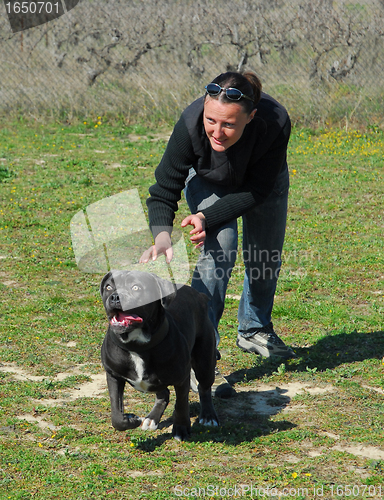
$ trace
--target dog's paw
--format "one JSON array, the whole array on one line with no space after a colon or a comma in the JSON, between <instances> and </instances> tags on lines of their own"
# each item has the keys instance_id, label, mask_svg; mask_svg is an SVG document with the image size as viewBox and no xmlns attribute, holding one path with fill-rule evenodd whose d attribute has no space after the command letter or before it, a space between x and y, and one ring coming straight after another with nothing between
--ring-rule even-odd
<instances>
[{"instance_id":1,"label":"dog's paw","mask_svg":"<svg viewBox=\"0 0 384 500\"><path fill-rule=\"evenodd\" d=\"M112 425L116 430L121 431L132 429L139 427L141 424L143 419L133 414L120 414L116 415L112 415Z\"/></svg>"},{"instance_id":2,"label":"dog's paw","mask_svg":"<svg viewBox=\"0 0 384 500\"><path fill-rule=\"evenodd\" d=\"M201 409L199 416L199 421L198 419L199 424L206 426L217 427L221 424L219 424L219 419L217 415L215 410L212 405L208 405L208 407L205 407Z\"/></svg>"},{"instance_id":3,"label":"dog's paw","mask_svg":"<svg viewBox=\"0 0 384 500\"><path fill-rule=\"evenodd\" d=\"M200 418L199 420L199 424L206 426L217 427L219 426L219 423L217 419L213 417L214 418L207 419L209 418Z\"/></svg>"},{"instance_id":4,"label":"dog's paw","mask_svg":"<svg viewBox=\"0 0 384 500\"><path fill-rule=\"evenodd\" d=\"M155 420L148 418L144 418L141 425L141 429L144 430L156 430L158 427L158 423L155 422Z\"/></svg>"},{"instance_id":5,"label":"dog's paw","mask_svg":"<svg viewBox=\"0 0 384 500\"><path fill-rule=\"evenodd\" d=\"M190 430L184 425L174 425L172 431L172 435L175 440L179 441L183 441L189 438L190 434Z\"/></svg>"}]
</instances>

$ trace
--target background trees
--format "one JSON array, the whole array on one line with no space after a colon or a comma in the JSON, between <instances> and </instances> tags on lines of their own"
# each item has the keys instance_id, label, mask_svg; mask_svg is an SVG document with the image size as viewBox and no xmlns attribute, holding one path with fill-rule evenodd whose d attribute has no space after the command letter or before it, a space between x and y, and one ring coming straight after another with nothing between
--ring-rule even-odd
<instances>
[{"instance_id":1,"label":"background trees","mask_svg":"<svg viewBox=\"0 0 384 500\"><path fill-rule=\"evenodd\" d=\"M72 114L121 112L129 119L135 117L174 119L190 100L200 95L205 84L218 73L229 69L240 70L246 68L255 70L263 81L265 90L280 99L290 110L294 120L305 123L314 121L359 119L380 121L383 96L384 49L384 2L380 0L312 0L235 0L213 4L207 0L108 0L83 0L63 17L41 26L15 34L11 33L4 15L0 21L1 93L0 110L5 111L21 108L33 112L67 110Z\"/></svg>"}]
</instances>

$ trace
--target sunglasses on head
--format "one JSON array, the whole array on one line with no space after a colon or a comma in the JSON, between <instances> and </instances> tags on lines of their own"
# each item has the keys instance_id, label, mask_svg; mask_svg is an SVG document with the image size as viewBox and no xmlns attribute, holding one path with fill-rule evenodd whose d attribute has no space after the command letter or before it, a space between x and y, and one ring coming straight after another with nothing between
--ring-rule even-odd
<instances>
[{"instance_id":1,"label":"sunglasses on head","mask_svg":"<svg viewBox=\"0 0 384 500\"><path fill-rule=\"evenodd\" d=\"M207 94L211 96L215 96L219 95L222 91L225 92L227 98L231 100L237 101L241 99L242 98L249 100L253 102L253 99L244 94L239 90L235 88L222 88L219 84L213 83L209 83L205 88Z\"/></svg>"}]
</instances>

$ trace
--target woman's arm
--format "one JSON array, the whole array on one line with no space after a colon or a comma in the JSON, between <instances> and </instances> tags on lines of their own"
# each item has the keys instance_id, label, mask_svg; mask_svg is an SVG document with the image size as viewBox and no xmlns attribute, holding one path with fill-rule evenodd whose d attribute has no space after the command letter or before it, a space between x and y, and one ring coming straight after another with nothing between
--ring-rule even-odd
<instances>
[{"instance_id":1,"label":"woman's arm","mask_svg":"<svg viewBox=\"0 0 384 500\"><path fill-rule=\"evenodd\" d=\"M149 188L150 197L147 200L149 223L154 238L161 232L165 231L171 234L175 213L178 209L178 203L181 198L181 193L185 186L185 181L188 175L189 170L194 162L195 157L189 135L183 119L180 119L176 125L168 143L166 150L155 172L156 183Z\"/></svg>"}]
</instances>

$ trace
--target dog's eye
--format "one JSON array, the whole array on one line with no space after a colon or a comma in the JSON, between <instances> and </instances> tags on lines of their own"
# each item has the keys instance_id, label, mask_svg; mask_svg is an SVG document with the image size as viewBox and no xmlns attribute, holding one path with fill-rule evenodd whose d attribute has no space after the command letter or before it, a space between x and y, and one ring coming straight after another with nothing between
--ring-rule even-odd
<instances>
[{"instance_id":1,"label":"dog's eye","mask_svg":"<svg viewBox=\"0 0 384 500\"><path fill-rule=\"evenodd\" d=\"M132 288L133 291L137 291L141 289L140 288L138 285L133 285Z\"/></svg>"},{"instance_id":2,"label":"dog's eye","mask_svg":"<svg viewBox=\"0 0 384 500\"><path fill-rule=\"evenodd\" d=\"M109 291L113 289L114 288L110 285L107 285L106 288L107 291Z\"/></svg>"}]
</instances>

